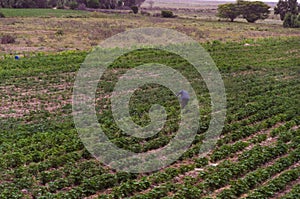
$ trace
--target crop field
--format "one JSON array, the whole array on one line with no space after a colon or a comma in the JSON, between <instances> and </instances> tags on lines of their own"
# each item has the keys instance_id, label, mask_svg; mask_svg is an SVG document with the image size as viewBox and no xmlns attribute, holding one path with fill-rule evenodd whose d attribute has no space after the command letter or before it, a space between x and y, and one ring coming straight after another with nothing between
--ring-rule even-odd
<instances>
[{"instance_id":1,"label":"crop field","mask_svg":"<svg viewBox=\"0 0 300 199\"><path fill-rule=\"evenodd\" d=\"M124 15L95 13L85 14L77 14L75 18L62 17L61 13L54 17L13 15L0 21L1 34L15 33L18 42L14 44L1 45L0 74L0 198L42 198L73 199L86 198L178 199L217 198L269 198L296 199L300 197L300 30L284 29L278 24L249 24L241 22L232 23L228 22L181 18L173 19L149 18L144 16ZM194 38L209 52L221 73L226 89L227 105L225 126L215 148L204 157L199 157L199 150L205 138L204 134L208 128L211 116L211 105L209 93L201 76L197 75L189 63L179 56L162 51L152 50L144 50L134 51L118 58L105 72L99 82L96 94L96 106L97 118L109 140L118 147L138 153L157 150L167 145L176 134L178 127L180 108L177 98L168 89L155 85L146 85L136 91L130 102L131 117L135 123L145 127L149 122L149 109L153 103L164 106L168 116L166 124L159 133L149 138L136 138L124 134L115 123L110 108L110 97L119 77L127 71L141 64L153 62L168 65L183 74L191 83L199 99L200 127L190 148L173 164L156 172L137 174L117 171L96 160L85 147L78 135L72 116L72 99L73 87L78 70L95 43L125 30L143 25L149 27L170 27ZM81 34L87 34L89 38L77 39ZM20 56L19 61L13 58L17 52ZM43 36L39 43L35 37Z\"/></svg>"}]
</instances>

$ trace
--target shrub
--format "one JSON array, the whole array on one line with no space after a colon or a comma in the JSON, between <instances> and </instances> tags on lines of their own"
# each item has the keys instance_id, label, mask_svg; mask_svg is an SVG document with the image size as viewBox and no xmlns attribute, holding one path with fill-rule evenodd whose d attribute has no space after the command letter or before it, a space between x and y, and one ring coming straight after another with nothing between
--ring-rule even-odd
<instances>
[{"instance_id":1,"label":"shrub","mask_svg":"<svg viewBox=\"0 0 300 199\"><path fill-rule=\"evenodd\" d=\"M136 6L131 6L131 9L134 14L137 14L139 10L140 9Z\"/></svg>"},{"instance_id":2,"label":"shrub","mask_svg":"<svg viewBox=\"0 0 300 199\"><path fill-rule=\"evenodd\" d=\"M161 16L165 18L170 18L174 17L174 15L172 11L166 10L162 10L161 12Z\"/></svg>"},{"instance_id":3,"label":"shrub","mask_svg":"<svg viewBox=\"0 0 300 199\"><path fill-rule=\"evenodd\" d=\"M65 8L63 2L62 4L61 2L57 4L57 9L64 9Z\"/></svg>"},{"instance_id":4,"label":"shrub","mask_svg":"<svg viewBox=\"0 0 300 199\"><path fill-rule=\"evenodd\" d=\"M57 30L55 34L58 36L60 36L64 35L64 34L63 30Z\"/></svg>"},{"instance_id":5,"label":"shrub","mask_svg":"<svg viewBox=\"0 0 300 199\"><path fill-rule=\"evenodd\" d=\"M122 7L123 5L123 1L122 0L118 0L117 3L117 7Z\"/></svg>"},{"instance_id":6,"label":"shrub","mask_svg":"<svg viewBox=\"0 0 300 199\"><path fill-rule=\"evenodd\" d=\"M1 37L1 44L6 44L15 43L15 37L10 35L5 35Z\"/></svg>"},{"instance_id":7,"label":"shrub","mask_svg":"<svg viewBox=\"0 0 300 199\"><path fill-rule=\"evenodd\" d=\"M71 1L69 5L70 9L74 10L78 8L78 3L76 1L72 1L72 3Z\"/></svg>"},{"instance_id":8,"label":"shrub","mask_svg":"<svg viewBox=\"0 0 300 199\"><path fill-rule=\"evenodd\" d=\"M284 18L283 26L287 28L300 28L300 15L298 15L298 16L291 13L287 13Z\"/></svg>"},{"instance_id":9,"label":"shrub","mask_svg":"<svg viewBox=\"0 0 300 199\"><path fill-rule=\"evenodd\" d=\"M290 13L286 13L288 14L285 14L283 25L284 27L288 27L287 28L292 26L292 14Z\"/></svg>"},{"instance_id":10,"label":"shrub","mask_svg":"<svg viewBox=\"0 0 300 199\"><path fill-rule=\"evenodd\" d=\"M99 0L88 0L87 3L87 7L90 8L99 8L100 6Z\"/></svg>"},{"instance_id":11,"label":"shrub","mask_svg":"<svg viewBox=\"0 0 300 199\"><path fill-rule=\"evenodd\" d=\"M0 14L0 18L5 18L5 16L1 11Z\"/></svg>"},{"instance_id":12,"label":"shrub","mask_svg":"<svg viewBox=\"0 0 300 199\"><path fill-rule=\"evenodd\" d=\"M86 5L83 3L82 3L78 6L78 10L86 10Z\"/></svg>"}]
</instances>

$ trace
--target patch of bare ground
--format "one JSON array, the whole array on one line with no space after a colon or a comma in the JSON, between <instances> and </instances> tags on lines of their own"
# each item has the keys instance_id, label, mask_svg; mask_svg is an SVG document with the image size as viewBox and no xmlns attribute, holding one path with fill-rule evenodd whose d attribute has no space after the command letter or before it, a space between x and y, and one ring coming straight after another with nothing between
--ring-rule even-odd
<instances>
[{"instance_id":1,"label":"patch of bare ground","mask_svg":"<svg viewBox=\"0 0 300 199\"><path fill-rule=\"evenodd\" d=\"M210 193L210 197L215 198L216 198L218 194L222 192L222 191L226 189L230 189L231 185L226 185L228 186L225 186L221 188L216 190L211 194Z\"/></svg>"},{"instance_id":2,"label":"patch of bare ground","mask_svg":"<svg viewBox=\"0 0 300 199\"><path fill-rule=\"evenodd\" d=\"M39 51L42 47L44 52L53 51L58 51L72 49L88 50L107 38L129 29L143 27L151 27L172 28L181 27L182 32L189 35L200 42L204 42L216 40L229 41L240 41L245 38L259 38L289 36L298 36L300 31L284 29L281 24L281 20L276 20L271 22L267 20L258 22L254 25L250 25L240 18L237 23L229 23L222 21L218 21L218 17L215 17L216 9L200 9L192 13L193 9L181 10L176 9L174 13L180 17L172 19L166 19L159 17L146 17L141 15L121 14L117 14L111 13L98 15L98 13L87 18L40 18L36 17L24 18L5 18L0 20L0 32L4 34L13 34L16 38L16 43L12 45L3 45L0 49L0 53L5 54L19 52L34 52ZM146 10L157 13L161 10Z\"/></svg>"},{"instance_id":3,"label":"patch of bare ground","mask_svg":"<svg viewBox=\"0 0 300 199\"><path fill-rule=\"evenodd\" d=\"M112 188L110 188L106 189L107 190L97 192L97 193L87 197L84 197L84 199L93 199L97 198L102 195L106 195L111 194L112 190Z\"/></svg>"},{"instance_id":4,"label":"patch of bare ground","mask_svg":"<svg viewBox=\"0 0 300 199\"><path fill-rule=\"evenodd\" d=\"M55 48L47 47L38 47L30 46L32 47L24 46L20 46L12 44L8 45L3 46L3 49L7 52L46 52L44 51L49 52L55 52L56 50Z\"/></svg>"},{"instance_id":5,"label":"patch of bare ground","mask_svg":"<svg viewBox=\"0 0 300 199\"><path fill-rule=\"evenodd\" d=\"M194 170L190 171L175 177L176 178L173 178L172 182L175 183L182 184L184 182L184 178L188 176L193 178L197 178L199 174L199 171L197 170Z\"/></svg>"},{"instance_id":6,"label":"patch of bare ground","mask_svg":"<svg viewBox=\"0 0 300 199\"><path fill-rule=\"evenodd\" d=\"M250 70L245 70L247 71L243 71L233 72L232 75L233 77L242 76L256 75L260 75L263 74L263 71L256 70L258 71Z\"/></svg>"},{"instance_id":7,"label":"patch of bare ground","mask_svg":"<svg viewBox=\"0 0 300 199\"><path fill-rule=\"evenodd\" d=\"M56 111L71 103L71 99L72 89L73 84L68 77L75 74L70 72L70 74L65 74L57 75L52 77L48 76L31 77L27 78L25 82L21 82L21 79L16 78L15 81L19 83L13 85L9 84L3 85L0 86L0 92L2 96L0 111L0 117L3 118L15 117L16 118L21 117L33 111L45 110L51 113ZM65 81L67 79L70 81ZM55 77L55 80L52 79ZM66 75L68 76L66 79Z\"/></svg>"},{"instance_id":8,"label":"patch of bare ground","mask_svg":"<svg viewBox=\"0 0 300 199\"><path fill-rule=\"evenodd\" d=\"M149 193L151 190L157 187L164 185L166 183L160 183L162 184L152 185L147 189L140 192L135 193L134 195L138 195L136 194L143 195Z\"/></svg>"},{"instance_id":9,"label":"patch of bare ground","mask_svg":"<svg viewBox=\"0 0 300 199\"><path fill-rule=\"evenodd\" d=\"M296 126L294 126L290 129L294 131L295 131L299 129L300 125Z\"/></svg>"},{"instance_id":10,"label":"patch of bare ground","mask_svg":"<svg viewBox=\"0 0 300 199\"><path fill-rule=\"evenodd\" d=\"M300 50L298 49L292 49L287 51L286 50L285 54L289 54L298 53Z\"/></svg>"},{"instance_id":11,"label":"patch of bare ground","mask_svg":"<svg viewBox=\"0 0 300 199\"><path fill-rule=\"evenodd\" d=\"M300 77L296 75L284 75L286 76L275 77L277 81L278 80L288 80L297 79Z\"/></svg>"},{"instance_id":12,"label":"patch of bare ground","mask_svg":"<svg viewBox=\"0 0 300 199\"><path fill-rule=\"evenodd\" d=\"M277 58L272 58L265 60L268 62L277 61L281 61L286 59L286 57L275 57ZM290 55L294 58L300 58L300 56L298 55Z\"/></svg>"}]
</instances>

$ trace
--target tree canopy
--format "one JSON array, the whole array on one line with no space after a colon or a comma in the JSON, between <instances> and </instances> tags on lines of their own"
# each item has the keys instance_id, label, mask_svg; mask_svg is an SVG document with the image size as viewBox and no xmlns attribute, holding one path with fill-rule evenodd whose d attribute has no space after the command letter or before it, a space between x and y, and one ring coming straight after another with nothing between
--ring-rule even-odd
<instances>
[{"instance_id":1,"label":"tree canopy","mask_svg":"<svg viewBox=\"0 0 300 199\"><path fill-rule=\"evenodd\" d=\"M270 7L266 4L260 1L256 1L252 2L248 1L238 0L237 3L231 3L223 4L218 6L218 12L217 16L221 17L222 18L227 18L231 20L232 22L236 18L241 15L244 18L249 22L253 23L258 20L260 19L264 19L268 18L270 12L269 9Z\"/></svg>"},{"instance_id":2,"label":"tree canopy","mask_svg":"<svg viewBox=\"0 0 300 199\"><path fill-rule=\"evenodd\" d=\"M146 0L0 0L0 8L46 8L59 7L57 8L70 7L75 8L76 6L74 5L79 5L81 4L91 8L97 8L112 9L118 7L124 7L139 6Z\"/></svg>"},{"instance_id":3,"label":"tree canopy","mask_svg":"<svg viewBox=\"0 0 300 199\"><path fill-rule=\"evenodd\" d=\"M217 16L223 18L228 18L233 22L235 18L236 18L241 14L239 8L237 4L231 3L228 3L220 5L218 7L218 12Z\"/></svg>"},{"instance_id":4,"label":"tree canopy","mask_svg":"<svg viewBox=\"0 0 300 199\"><path fill-rule=\"evenodd\" d=\"M283 20L284 20L286 14L289 13L292 15L298 15L300 10L300 4L298 4L297 0L279 0L279 1L274 9L274 13L280 15L280 19Z\"/></svg>"},{"instance_id":5,"label":"tree canopy","mask_svg":"<svg viewBox=\"0 0 300 199\"><path fill-rule=\"evenodd\" d=\"M269 12L270 6L260 1L248 2L250 1L241 1L239 2L242 16L248 21L248 22L253 23L261 18L262 20L268 18L270 11Z\"/></svg>"}]
</instances>

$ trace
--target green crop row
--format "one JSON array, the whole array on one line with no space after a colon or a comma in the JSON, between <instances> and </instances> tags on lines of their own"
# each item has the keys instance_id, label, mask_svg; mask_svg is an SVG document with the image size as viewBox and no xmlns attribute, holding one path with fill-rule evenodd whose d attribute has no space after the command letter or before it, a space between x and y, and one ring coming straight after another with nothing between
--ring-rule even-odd
<instances>
[{"instance_id":1,"label":"green crop row","mask_svg":"<svg viewBox=\"0 0 300 199\"><path fill-rule=\"evenodd\" d=\"M295 180L300 177L300 168L299 167L285 171L277 177L271 180L265 185L255 190L246 197L247 199L266 198L274 196L275 193L281 190L290 182Z\"/></svg>"},{"instance_id":2,"label":"green crop row","mask_svg":"<svg viewBox=\"0 0 300 199\"><path fill-rule=\"evenodd\" d=\"M227 189L221 192L219 195L220 198L236 198L252 189L259 186L260 184L276 174L281 172L288 168L299 161L300 161L300 148L298 147L299 148L292 152L288 155L289 156L283 157L275 161L272 165L265 168L260 168L255 171L248 174L241 179L239 179L230 183L231 185L230 189Z\"/></svg>"},{"instance_id":3,"label":"green crop row","mask_svg":"<svg viewBox=\"0 0 300 199\"><path fill-rule=\"evenodd\" d=\"M281 199L291 199L300 198L300 184L296 184L295 186L294 184L294 188L293 186L289 193L288 193L283 196L279 198Z\"/></svg>"}]
</instances>

